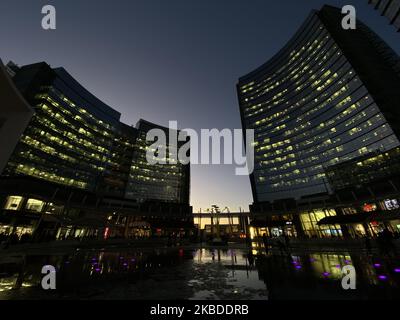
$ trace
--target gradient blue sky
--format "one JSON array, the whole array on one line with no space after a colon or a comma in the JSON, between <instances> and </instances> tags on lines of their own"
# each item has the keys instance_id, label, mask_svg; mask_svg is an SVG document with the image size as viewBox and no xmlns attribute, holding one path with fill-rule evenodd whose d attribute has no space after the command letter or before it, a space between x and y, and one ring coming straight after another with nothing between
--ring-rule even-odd
<instances>
[{"instance_id":1,"label":"gradient blue sky","mask_svg":"<svg viewBox=\"0 0 400 320\"><path fill-rule=\"evenodd\" d=\"M324 3L339 6L350 4L356 5L359 18L369 25L399 53L400 49L400 34L364 0L343 1L337 0L245 0L116 0L112 1L92 0L58 0L54 1L18 0L1 0L0 7L0 57L5 62L12 60L20 65L44 61L55 67L62 66L84 86L103 101L122 113L122 121L128 124L134 124L141 118L167 126L169 120L177 120L180 128L241 128L235 88L237 79L263 63L275 54L293 35L312 9L319 9ZM192 166L191 199L195 211L217 203L222 207L229 206L231 210L246 209L252 201L249 178L235 176L233 166ZM41 7L46 4L53 4L57 10L57 31L44 31L41 27Z\"/></svg>"}]
</instances>

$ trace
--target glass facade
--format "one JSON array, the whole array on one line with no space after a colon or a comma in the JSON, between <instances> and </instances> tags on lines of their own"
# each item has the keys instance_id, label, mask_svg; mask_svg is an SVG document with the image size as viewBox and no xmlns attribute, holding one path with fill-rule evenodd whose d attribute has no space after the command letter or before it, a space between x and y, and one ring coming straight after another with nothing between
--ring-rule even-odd
<instances>
[{"instance_id":1,"label":"glass facade","mask_svg":"<svg viewBox=\"0 0 400 320\"><path fill-rule=\"evenodd\" d=\"M124 198L138 202L153 200L189 204L189 165L173 164L150 166L146 160L146 132L156 125L141 120L136 127L126 125L120 122L120 114L100 101L86 90L62 68L52 69L45 62L19 68L13 80L27 100L35 108L35 113L15 149L4 171L2 176L29 176L65 186L75 188L94 193L99 196ZM36 208L38 204L29 205Z\"/></svg>"},{"instance_id":2,"label":"glass facade","mask_svg":"<svg viewBox=\"0 0 400 320\"><path fill-rule=\"evenodd\" d=\"M289 43L274 57L261 67L240 79L237 87L243 128L255 130L255 170L251 177L254 201L263 202L289 198L300 198L308 195L331 192L325 174L324 168L376 151L383 152L399 146L399 141L380 106L371 93L370 89L343 50L340 36L332 34L321 12L332 11L331 7L325 7L320 11L314 11ZM342 16L338 10L338 19Z\"/></svg>"},{"instance_id":3,"label":"glass facade","mask_svg":"<svg viewBox=\"0 0 400 320\"><path fill-rule=\"evenodd\" d=\"M147 162L146 155L148 148L154 143L150 141L146 141L147 132L152 129L162 129L168 138L168 128L161 127L146 121L142 120L137 124L138 136L135 143L132 166L131 165L126 194L126 198L142 201L146 199L153 200L160 200L168 202L179 202L188 203L189 178L187 168L177 163L165 164L158 164L152 165ZM166 150L167 160L170 161L170 149L175 146L167 141Z\"/></svg>"},{"instance_id":4,"label":"glass facade","mask_svg":"<svg viewBox=\"0 0 400 320\"><path fill-rule=\"evenodd\" d=\"M359 186L363 185L369 187L380 181L390 182L390 179L400 176L400 148L396 148L387 152L370 154L327 168L326 173L329 183L334 190L338 190L354 186Z\"/></svg>"},{"instance_id":5,"label":"glass facade","mask_svg":"<svg viewBox=\"0 0 400 320\"><path fill-rule=\"evenodd\" d=\"M9 196L7 199L6 203L4 207L4 209L9 210L15 210L15 211L20 209L22 201L23 198L19 196Z\"/></svg>"},{"instance_id":6,"label":"glass facade","mask_svg":"<svg viewBox=\"0 0 400 320\"><path fill-rule=\"evenodd\" d=\"M329 210L314 210L304 213L300 214L300 219L302 224L302 228L305 235L311 238L320 238L341 237L342 233L340 225L326 226L318 226L318 221L326 217L335 216L336 214L335 210L331 209Z\"/></svg>"}]
</instances>

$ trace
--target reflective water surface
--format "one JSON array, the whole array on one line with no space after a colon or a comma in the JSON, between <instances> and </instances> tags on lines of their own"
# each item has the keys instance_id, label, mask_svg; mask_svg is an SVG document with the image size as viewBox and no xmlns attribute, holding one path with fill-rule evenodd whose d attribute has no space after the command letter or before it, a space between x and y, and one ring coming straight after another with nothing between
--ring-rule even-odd
<instances>
[{"instance_id":1,"label":"reflective water surface","mask_svg":"<svg viewBox=\"0 0 400 320\"><path fill-rule=\"evenodd\" d=\"M200 249L171 248L158 250L146 249L134 249L78 250L71 254L35 255L0 257L0 299L186 299L255 299L259 300L302 299L392 299L400 298L400 259L396 258L361 254L319 252L310 254L293 252L285 254L275 252L268 255L259 255L240 249ZM44 265L53 265L56 269L57 290L43 290L40 285L42 277L41 270ZM357 271L356 290L344 290L341 285L342 269L346 265L353 265Z\"/></svg>"}]
</instances>

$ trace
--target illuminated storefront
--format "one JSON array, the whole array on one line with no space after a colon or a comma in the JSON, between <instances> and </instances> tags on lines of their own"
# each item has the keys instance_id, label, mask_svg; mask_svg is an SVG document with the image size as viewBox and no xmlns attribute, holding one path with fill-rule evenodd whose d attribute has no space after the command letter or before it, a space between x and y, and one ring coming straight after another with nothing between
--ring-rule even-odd
<instances>
[{"instance_id":1,"label":"illuminated storefront","mask_svg":"<svg viewBox=\"0 0 400 320\"><path fill-rule=\"evenodd\" d=\"M252 221L251 225L253 229L253 233L257 234L259 236L263 236L264 234L268 237L274 238L279 237L297 237L297 232L296 227L293 222L293 215L275 215L268 219L263 219L259 218Z\"/></svg>"},{"instance_id":2,"label":"illuminated storefront","mask_svg":"<svg viewBox=\"0 0 400 320\"><path fill-rule=\"evenodd\" d=\"M302 223L303 230L306 236L312 238L325 238L338 237L342 237L342 231L340 225L318 225L318 222L324 218L332 216L336 216L336 212L331 209L329 210L314 210L304 213L300 214L300 219Z\"/></svg>"}]
</instances>

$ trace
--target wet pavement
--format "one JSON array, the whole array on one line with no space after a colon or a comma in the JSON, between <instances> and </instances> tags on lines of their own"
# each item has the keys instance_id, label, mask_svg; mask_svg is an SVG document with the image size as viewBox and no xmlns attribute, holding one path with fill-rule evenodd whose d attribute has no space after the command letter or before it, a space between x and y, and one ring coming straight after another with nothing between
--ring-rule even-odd
<instances>
[{"instance_id":1,"label":"wet pavement","mask_svg":"<svg viewBox=\"0 0 400 320\"><path fill-rule=\"evenodd\" d=\"M73 254L34 255L18 256L0 259L0 299L177 299L194 299L209 300L220 299L265 300L300 299L400 299L400 259L376 254L337 252L316 252L312 253L296 252L271 252L267 255L241 249L207 249L185 248L145 249L113 249L76 250ZM43 290L40 285L42 277L41 270L44 265L53 265L56 269L57 290ZM354 266L357 272L356 290L344 290L341 284L342 268L347 265Z\"/></svg>"}]
</instances>

